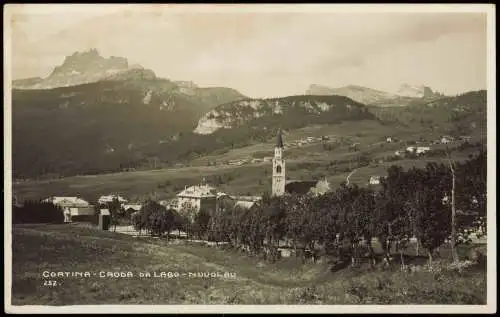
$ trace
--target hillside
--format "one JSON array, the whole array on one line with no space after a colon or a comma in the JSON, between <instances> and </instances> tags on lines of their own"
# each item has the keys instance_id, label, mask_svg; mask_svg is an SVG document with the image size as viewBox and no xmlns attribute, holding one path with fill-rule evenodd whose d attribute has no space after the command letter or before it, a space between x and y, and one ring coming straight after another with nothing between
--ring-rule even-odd
<instances>
[{"instance_id":1,"label":"hillside","mask_svg":"<svg viewBox=\"0 0 500 317\"><path fill-rule=\"evenodd\" d=\"M137 167L147 163L148 158L155 155L155 149L164 142L194 129L199 118L220 101L228 101L224 89L201 88L201 93L197 95L188 95L181 93L176 85L168 80L136 76L121 80L100 82L48 90L14 90L12 107L13 145L13 165L14 177L29 178L47 174L60 175L70 175L105 172ZM238 94L231 90L232 98L238 98Z\"/></svg>"},{"instance_id":2,"label":"hillside","mask_svg":"<svg viewBox=\"0 0 500 317\"><path fill-rule=\"evenodd\" d=\"M436 98L414 100L410 101L407 107L369 107L370 111L376 115L381 121L407 126L420 127L422 130L446 133L456 136L472 134L486 136L487 106L487 94L485 90L469 92L455 96Z\"/></svg>"},{"instance_id":3,"label":"hillside","mask_svg":"<svg viewBox=\"0 0 500 317\"><path fill-rule=\"evenodd\" d=\"M163 167L227 149L240 147L265 140L275 134L277 128L290 129L304 127L310 124L334 124L346 121L374 120L375 116L363 105L344 97L334 96L295 96L275 99L235 101L218 106L213 111L209 111L213 104L224 100L219 93L222 88L189 88L197 94L186 94L187 90L170 81L158 79L133 77L126 80L105 81L77 86L45 90L14 90L13 95L13 159L14 175L15 179L48 176L54 177L123 171L129 169ZM233 91L234 98L239 95Z\"/></svg>"},{"instance_id":4,"label":"hillside","mask_svg":"<svg viewBox=\"0 0 500 317\"><path fill-rule=\"evenodd\" d=\"M267 127L272 129L280 126L283 128L295 128L305 126L309 124L320 123L328 124L339 123L345 120L376 119L373 115L369 113L364 105L343 96L309 96L293 96L281 98L263 99L253 99L242 100L220 105L210 111L200 119L194 132L200 134L211 134L220 129L232 129L244 127L253 128L261 127L265 129Z\"/></svg>"},{"instance_id":5,"label":"hillside","mask_svg":"<svg viewBox=\"0 0 500 317\"><path fill-rule=\"evenodd\" d=\"M116 171L145 165L155 156L159 145L184 133L192 131L201 116L217 105L241 99L246 97L234 89L222 87L204 88L192 84L188 90L180 83L157 77L154 71L135 65L130 66L126 58L118 57L103 58L95 49L84 52L76 52L68 57L46 78L33 78L14 80L12 93L13 157L14 178L31 178L47 175L58 176Z\"/></svg>"},{"instance_id":6,"label":"hillside","mask_svg":"<svg viewBox=\"0 0 500 317\"><path fill-rule=\"evenodd\" d=\"M185 187L200 183L203 179L217 187L220 191L236 195L257 195L271 190L272 163L268 159L273 156L276 139L275 135L257 140L245 136L249 129L241 131L242 139L236 139L236 135L228 134L233 130L227 130L226 141L220 137L222 130L209 135L184 135L186 142L172 142L163 146L165 158L181 153L199 153L165 166L158 165L156 169L132 171L97 175L75 176L49 180L14 182L13 189L20 200L44 198L53 195L74 196L78 194L90 201L95 201L100 196L107 193L119 193L135 201L140 201L151 195L157 199L166 199L174 196ZM356 169L349 182L365 186L372 175L385 175L388 167L395 164L408 168L413 166L424 167L427 162L447 162L446 155L437 153L417 158L395 158L394 153L411 145L428 146L437 151L443 150L448 146L454 149L451 156L458 161L466 160L468 156L477 152L480 147L477 143L485 144L485 137L474 137L469 141L470 145L460 148L462 142L434 145L433 141L438 139L442 133L422 130L419 126L407 127L397 126L373 120L360 120L328 125L309 125L305 128L284 130L284 156L287 163L286 176L288 180L317 180L326 178L333 188L338 187L352 171ZM397 137L398 142L386 143L387 136ZM238 146L224 145L233 139L239 142ZM349 146L358 142L358 151L353 151ZM312 137L312 142L298 143ZM325 141L320 141L324 135L329 138Z\"/></svg>"},{"instance_id":7,"label":"hillside","mask_svg":"<svg viewBox=\"0 0 500 317\"><path fill-rule=\"evenodd\" d=\"M378 271L346 268L332 273L328 264L300 263L292 257L273 263L227 250L178 241L167 242L163 239L136 238L122 234L80 227L76 224L52 225L19 225L13 228L12 305L34 305L137 304L178 304L372 304L485 304L486 275L484 269L473 268L459 274L451 271L436 273L422 271L410 274L393 270ZM63 277L43 278L44 272L90 272L88 277ZM222 275L226 273L231 277L188 277L200 273L213 273ZM117 278L108 276L108 272L130 272L129 277ZM162 272L179 273L177 278L160 277ZM450 252L444 246L441 255L449 257ZM459 249L462 257L466 254L468 246ZM56 286L47 286L45 281L56 281ZM140 273L150 273L150 277L140 277Z\"/></svg>"}]
</instances>

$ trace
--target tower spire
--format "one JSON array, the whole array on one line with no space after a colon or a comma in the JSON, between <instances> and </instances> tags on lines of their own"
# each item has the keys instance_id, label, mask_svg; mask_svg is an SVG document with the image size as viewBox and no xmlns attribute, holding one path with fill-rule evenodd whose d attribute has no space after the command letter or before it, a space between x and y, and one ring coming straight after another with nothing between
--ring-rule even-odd
<instances>
[{"instance_id":1,"label":"tower spire","mask_svg":"<svg viewBox=\"0 0 500 317\"><path fill-rule=\"evenodd\" d=\"M281 148L283 148L282 131L280 127L277 134L277 140L276 147Z\"/></svg>"}]
</instances>

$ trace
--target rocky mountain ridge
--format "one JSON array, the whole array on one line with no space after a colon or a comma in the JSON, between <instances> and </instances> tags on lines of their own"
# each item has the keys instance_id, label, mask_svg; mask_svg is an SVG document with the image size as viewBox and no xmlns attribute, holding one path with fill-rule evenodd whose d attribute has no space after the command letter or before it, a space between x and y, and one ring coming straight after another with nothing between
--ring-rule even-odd
<instances>
[{"instance_id":1,"label":"rocky mountain ridge","mask_svg":"<svg viewBox=\"0 0 500 317\"><path fill-rule=\"evenodd\" d=\"M303 126L310 122L317 123L332 123L360 117L372 118L368 113L367 109L364 105L344 96L293 96L280 98L260 99L248 99L236 101L218 106L211 110L200 119L193 133L206 135L211 134L220 129L231 129L254 123L276 121L283 125L287 122L293 125L297 124Z\"/></svg>"},{"instance_id":2,"label":"rocky mountain ridge","mask_svg":"<svg viewBox=\"0 0 500 317\"><path fill-rule=\"evenodd\" d=\"M403 101L401 102L404 106L409 99L429 98L438 97L443 97L443 95L433 91L430 87L422 85L416 85L402 84L397 92L393 93L356 85L349 85L336 88L321 85L311 84L304 94L308 95L338 95L347 97L364 104L369 105L380 105L388 102Z\"/></svg>"}]
</instances>

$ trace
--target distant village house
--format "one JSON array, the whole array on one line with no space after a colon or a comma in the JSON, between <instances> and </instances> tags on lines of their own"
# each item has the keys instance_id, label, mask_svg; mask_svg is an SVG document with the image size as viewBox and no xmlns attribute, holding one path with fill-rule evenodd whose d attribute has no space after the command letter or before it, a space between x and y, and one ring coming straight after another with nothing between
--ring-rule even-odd
<instances>
[{"instance_id":1,"label":"distant village house","mask_svg":"<svg viewBox=\"0 0 500 317\"><path fill-rule=\"evenodd\" d=\"M370 181L369 179L369 184L372 185L379 185L380 183L380 176L371 176Z\"/></svg>"},{"instance_id":2,"label":"distant village house","mask_svg":"<svg viewBox=\"0 0 500 317\"><path fill-rule=\"evenodd\" d=\"M42 201L46 202L54 203L53 204L62 208L64 216L64 222L72 222L74 217L81 216L87 216L94 215L95 211L92 205L91 205L86 201L78 197L50 197Z\"/></svg>"},{"instance_id":3,"label":"distant village house","mask_svg":"<svg viewBox=\"0 0 500 317\"><path fill-rule=\"evenodd\" d=\"M129 202L126 199L118 195L107 195L105 196L101 196L98 200L98 204L100 205L104 205L110 203L115 199L117 199L121 205L122 205L127 202Z\"/></svg>"},{"instance_id":4,"label":"distant village house","mask_svg":"<svg viewBox=\"0 0 500 317\"><path fill-rule=\"evenodd\" d=\"M215 211L217 206L217 192L215 188L206 184L200 184L202 185L197 185L186 188L177 195L177 206L176 210L183 212L189 212L188 216L194 219L195 214L196 214L202 210L207 211Z\"/></svg>"},{"instance_id":5,"label":"distant village house","mask_svg":"<svg viewBox=\"0 0 500 317\"><path fill-rule=\"evenodd\" d=\"M441 136L440 142L443 144L447 144L453 141L454 139L452 137L448 136L443 136L442 138Z\"/></svg>"}]
</instances>

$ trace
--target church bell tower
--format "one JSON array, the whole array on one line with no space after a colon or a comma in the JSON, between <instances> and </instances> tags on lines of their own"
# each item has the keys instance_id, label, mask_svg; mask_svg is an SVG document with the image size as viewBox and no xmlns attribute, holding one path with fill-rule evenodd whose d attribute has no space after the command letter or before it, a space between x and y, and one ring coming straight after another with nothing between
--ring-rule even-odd
<instances>
[{"instance_id":1,"label":"church bell tower","mask_svg":"<svg viewBox=\"0 0 500 317\"><path fill-rule=\"evenodd\" d=\"M272 196L282 196L285 192L285 162L283 159L283 142L281 128L277 135L277 141L273 161L272 187Z\"/></svg>"}]
</instances>

